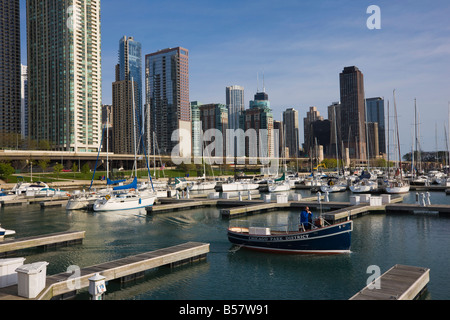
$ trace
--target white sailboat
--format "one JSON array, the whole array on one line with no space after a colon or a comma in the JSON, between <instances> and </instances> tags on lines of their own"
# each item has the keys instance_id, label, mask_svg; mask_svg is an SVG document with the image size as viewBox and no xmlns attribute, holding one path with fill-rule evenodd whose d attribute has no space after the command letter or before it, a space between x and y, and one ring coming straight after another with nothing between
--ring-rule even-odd
<instances>
[{"instance_id":1,"label":"white sailboat","mask_svg":"<svg viewBox=\"0 0 450 320\"><path fill-rule=\"evenodd\" d=\"M134 162L135 176L133 181L129 185L118 186L113 188L113 192L102 196L93 203L93 210L97 212L100 211L108 211L125 210L142 208L152 206L156 199L156 195L152 185L147 185L139 187L137 181L137 171L136 130L133 130L134 135ZM133 128L136 128L135 104L134 93L134 83L132 80L133 118ZM148 172L149 179L151 179L150 172Z\"/></svg>"},{"instance_id":2,"label":"white sailboat","mask_svg":"<svg viewBox=\"0 0 450 320\"><path fill-rule=\"evenodd\" d=\"M385 191L390 194L396 194L409 192L410 188L409 182L403 179L401 161L401 157L399 137L398 128L398 123L396 106L395 93L394 89L394 109L396 125L396 142L398 150L398 156L399 158L397 162L398 166L395 175L393 179L388 179L385 183Z\"/></svg>"}]
</instances>

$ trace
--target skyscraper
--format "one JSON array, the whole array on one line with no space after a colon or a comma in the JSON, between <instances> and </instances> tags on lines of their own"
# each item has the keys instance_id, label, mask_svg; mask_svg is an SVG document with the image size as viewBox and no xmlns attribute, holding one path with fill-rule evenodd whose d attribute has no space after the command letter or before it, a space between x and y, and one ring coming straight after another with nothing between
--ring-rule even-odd
<instances>
[{"instance_id":1,"label":"skyscraper","mask_svg":"<svg viewBox=\"0 0 450 320\"><path fill-rule=\"evenodd\" d=\"M343 142L345 148L349 148L350 157L363 160L366 160L366 140L365 117L365 111L364 80L363 73L355 66L345 67L340 74L340 82L341 112L340 116L341 121L340 136Z\"/></svg>"},{"instance_id":2,"label":"skyscraper","mask_svg":"<svg viewBox=\"0 0 450 320\"><path fill-rule=\"evenodd\" d=\"M101 135L101 67L100 0L27 0L27 28L29 107L29 132L31 139L40 140L48 140L54 150L60 150L80 152L97 152L100 145Z\"/></svg>"},{"instance_id":3,"label":"skyscraper","mask_svg":"<svg viewBox=\"0 0 450 320\"><path fill-rule=\"evenodd\" d=\"M23 138L28 136L28 85L27 66L23 65L21 67L22 72L21 73L21 133Z\"/></svg>"},{"instance_id":4,"label":"skyscraper","mask_svg":"<svg viewBox=\"0 0 450 320\"><path fill-rule=\"evenodd\" d=\"M141 44L132 37L123 36L119 42L119 48L118 63L116 66L116 80L113 84L113 119L114 153L123 154L133 154L135 150L135 144L137 153L142 153L143 149L142 141L144 130L144 121L142 107L142 85ZM133 112L135 117L133 120Z\"/></svg>"},{"instance_id":5,"label":"skyscraper","mask_svg":"<svg viewBox=\"0 0 450 320\"><path fill-rule=\"evenodd\" d=\"M228 109L229 117L229 129L240 129L240 120L239 120L241 113L245 110L244 93L244 88L240 86L235 85L233 86L226 87L226 105Z\"/></svg>"},{"instance_id":6,"label":"skyscraper","mask_svg":"<svg viewBox=\"0 0 450 320\"><path fill-rule=\"evenodd\" d=\"M241 117L243 120L243 126L246 132L252 129L256 131L256 144L253 145L254 142L249 139L245 142L246 150L246 155L251 157L256 155L261 158L269 157L273 157L275 153L273 125L273 116L267 93L263 91L255 93L254 100L250 100L250 108L244 111L243 115ZM278 152L278 145L277 147L277 154Z\"/></svg>"},{"instance_id":7,"label":"skyscraper","mask_svg":"<svg viewBox=\"0 0 450 320\"><path fill-rule=\"evenodd\" d=\"M15 0L0 0L0 96L0 147L11 146L16 145L16 139L11 137L10 134L19 134L21 129L20 117L21 99L21 71L20 26L20 14L19 1Z\"/></svg>"},{"instance_id":8,"label":"skyscraper","mask_svg":"<svg viewBox=\"0 0 450 320\"><path fill-rule=\"evenodd\" d=\"M181 47L163 49L145 56L145 78L146 102L150 107L150 130L155 134L161 154L171 154L175 146L179 145L184 153L191 152L191 133L190 112L189 89L189 54L188 50ZM183 135L181 131L176 129L183 129L189 136ZM178 132L173 141L171 136ZM179 143L183 140L183 144Z\"/></svg>"},{"instance_id":9,"label":"skyscraper","mask_svg":"<svg viewBox=\"0 0 450 320\"><path fill-rule=\"evenodd\" d=\"M386 154L386 131L385 122L384 103L384 99L380 97L376 97L374 98L370 98L366 100L367 116L367 122L378 122L378 139L379 153ZM376 153L375 154L374 150L370 150L370 145L369 148L369 153L371 157L380 155Z\"/></svg>"},{"instance_id":10,"label":"skyscraper","mask_svg":"<svg viewBox=\"0 0 450 320\"><path fill-rule=\"evenodd\" d=\"M118 71L119 81L128 80L134 80L137 88L137 94L135 98L135 103L137 118L140 122L138 124L141 132L143 132L144 126L144 118L142 94L142 54L141 43L136 41L131 37L123 36L119 42L119 69Z\"/></svg>"},{"instance_id":11,"label":"skyscraper","mask_svg":"<svg viewBox=\"0 0 450 320\"><path fill-rule=\"evenodd\" d=\"M312 106L307 113L305 118L304 119L304 144L303 148L306 153L306 154L311 155L315 146L315 144L313 132L312 123L318 120L323 120L323 118L320 114L320 113L317 109L317 108Z\"/></svg>"},{"instance_id":12,"label":"skyscraper","mask_svg":"<svg viewBox=\"0 0 450 320\"><path fill-rule=\"evenodd\" d=\"M283 113L283 124L285 128L285 139L286 147L289 148L289 157L298 157L299 153L299 128L298 111L292 108L288 108Z\"/></svg>"}]
</instances>

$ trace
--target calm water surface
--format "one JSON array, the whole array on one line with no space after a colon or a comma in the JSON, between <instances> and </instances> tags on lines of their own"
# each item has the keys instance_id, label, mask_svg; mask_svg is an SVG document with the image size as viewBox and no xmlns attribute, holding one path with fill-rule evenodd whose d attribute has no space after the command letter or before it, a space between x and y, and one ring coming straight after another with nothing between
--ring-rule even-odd
<instances>
[{"instance_id":1,"label":"calm water surface","mask_svg":"<svg viewBox=\"0 0 450 320\"><path fill-rule=\"evenodd\" d=\"M148 271L143 279L124 285L108 282L106 299L165 300L229 300L265 299L276 300L346 300L365 286L368 277L367 268L372 265L379 266L382 274L397 263L430 268L430 280L425 298L437 300L450 299L450 218L436 215L373 214L355 219L352 237L352 253L339 255L284 255L261 253L233 247L227 239L226 232L228 221L221 218L218 208L209 208L146 216L145 210L99 213L80 211L67 212L60 208L40 209L37 205L28 207L4 208L0 210L0 222L4 228L15 230L17 238L63 231L86 231L86 238L81 245L48 250L32 249L21 252L26 264L41 261L49 262L47 275L63 272L71 265L84 267L191 241L210 243L210 253L205 261L172 269L162 268ZM281 211L243 217L253 222L273 224L298 221L299 211ZM441 192L435 192L430 194L432 203L448 204L450 197ZM330 194L330 200L347 201L350 193ZM404 202L415 203L415 192L404 197ZM90 299L87 290L82 290L76 299ZM300 191L310 197L309 191Z\"/></svg>"}]
</instances>

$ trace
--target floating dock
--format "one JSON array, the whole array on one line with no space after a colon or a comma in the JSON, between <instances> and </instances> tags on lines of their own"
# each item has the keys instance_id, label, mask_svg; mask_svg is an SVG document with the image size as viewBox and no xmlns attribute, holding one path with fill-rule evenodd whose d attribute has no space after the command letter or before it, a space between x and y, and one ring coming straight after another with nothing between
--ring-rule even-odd
<instances>
[{"instance_id":1,"label":"floating dock","mask_svg":"<svg viewBox=\"0 0 450 320\"><path fill-rule=\"evenodd\" d=\"M188 242L183 244L139 254L121 259L92 266L80 269L78 278L72 272L66 272L49 276L46 277L46 286L35 299L38 300L59 300L73 297L79 289L85 288L89 286L89 279L97 273L106 278L105 281L119 280L123 282L130 281L144 276L144 271L163 266L169 266L174 267L182 264L189 263L206 259L206 256L209 251L209 244L205 243L192 242ZM0 300L30 300L17 295L17 285L0 289Z\"/></svg>"},{"instance_id":2,"label":"floating dock","mask_svg":"<svg viewBox=\"0 0 450 320\"><path fill-rule=\"evenodd\" d=\"M17 199L9 200L0 200L0 206L2 207L19 206L38 204L47 203L59 203L59 207L64 200L66 204L70 196L57 196L43 197L39 196L37 197L18 197Z\"/></svg>"},{"instance_id":3,"label":"floating dock","mask_svg":"<svg viewBox=\"0 0 450 320\"><path fill-rule=\"evenodd\" d=\"M77 244L81 243L85 236L85 231L74 231L70 232L66 232L54 233L46 235L40 236L27 237L16 239L8 239L0 242L0 258L3 258L9 255L13 255L16 251L30 248L39 247L43 247L47 248L59 246L63 246Z\"/></svg>"},{"instance_id":4,"label":"floating dock","mask_svg":"<svg viewBox=\"0 0 450 320\"><path fill-rule=\"evenodd\" d=\"M419 297L426 287L429 281L429 277L430 270L427 268L399 265L397 264L380 277L364 288L348 300L413 300Z\"/></svg>"}]
</instances>

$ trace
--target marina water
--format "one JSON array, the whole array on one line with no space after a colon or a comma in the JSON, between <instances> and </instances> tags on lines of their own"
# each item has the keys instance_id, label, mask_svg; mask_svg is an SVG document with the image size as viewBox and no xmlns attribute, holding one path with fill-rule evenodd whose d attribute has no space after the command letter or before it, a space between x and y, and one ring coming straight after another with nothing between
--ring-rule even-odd
<instances>
[{"instance_id":1,"label":"marina water","mask_svg":"<svg viewBox=\"0 0 450 320\"><path fill-rule=\"evenodd\" d=\"M368 277L373 277L373 269L367 269L374 265L383 273L396 264L402 264L430 268L430 282L422 299L443 300L450 299L450 217L434 214L372 214L354 219L351 254L329 255L288 255L254 252L232 246L227 237L228 220L221 219L219 208L207 208L151 215L147 215L145 209L98 213L83 211L67 211L63 208L50 208L42 209L36 205L20 207L7 207L0 210L0 219L3 228L16 231L16 238L66 231L87 231L83 244L46 250L30 249L22 251L17 254L26 258L25 264L41 261L48 261L47 275L64 272L71 266L86 267L191 241L210 243L210 251L206 260L174 268L165 267L147 271L144 278L124 284L111 281L107 285L106 300L301 300L346 300L366 286ZM296 211L279 211L238 218L271 225L298 221L300 212ZM430 192L432 204L450 204L450 197L443 192ZM343 193L330 194L330 201L348 201L350 195L348 191ZM404 196L404 203L415 203L415 191ZM85 300L90 299L86 288L79 292L76 299ZM305 196L311 196L311 192L304 190L295 190ZM313 211L316 216L320 213Z\"/></svg>"}]
</instances>

